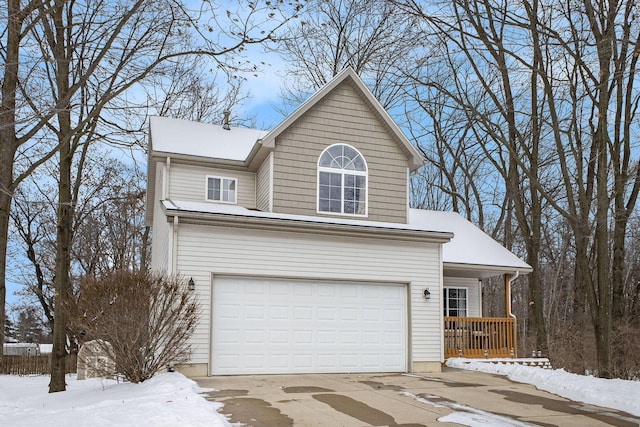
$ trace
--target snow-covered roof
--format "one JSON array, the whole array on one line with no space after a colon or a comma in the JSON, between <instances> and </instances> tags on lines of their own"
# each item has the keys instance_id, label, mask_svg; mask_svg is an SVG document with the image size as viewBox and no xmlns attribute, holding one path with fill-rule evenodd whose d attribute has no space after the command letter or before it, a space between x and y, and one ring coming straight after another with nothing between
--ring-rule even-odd
<instances>
[{"instance_id":1,"label":"snow-covered roof","mask_svg":"<svg viewBox=\"0 0 640 427\"><path fill-rule=\"evenodd\" d=\"M425 226L434 231L446 231L454 233L454 237L450 242L443 244L443 263L462 267L466 265L473 266L495 267L495 271L518 271L525 274L532 270L529 265L470 222L456 212L448 212L414 209L410 209L409 222L412 226Z\"/></svg>"},{"instance_id":2,"label":"snow-covered roof","mask_svg":"<svg viewBox=\"0 0 640 427\"><path fill-rule=\"evenodd\" d=\"M196 122L165 117L153 116L150 120L150 129L153 151L197 156L202 157L241 161L245 160L259 139L265 136L268 131L233 127L229 130L225 130L222 125Z\"/></svg>"},{"instance_id":3,"label":"snow-covered roof","mask_svg":"<svg viewBox=\"0 0 640 427\"><path fill-rule=\"evenodd\" d=\"M168 210L229 215L256 218L275 219L302 222L330 224L349 225L363 227L391 229L399 230L449 233L445 231L433 230L430 226L419 224L415 225L411 224L372 221L356 219L327 217L285 214L252 210L246 208L238 205L218 203L168 200L162 201L164 207Z\"/></svg>"}]
</instances>

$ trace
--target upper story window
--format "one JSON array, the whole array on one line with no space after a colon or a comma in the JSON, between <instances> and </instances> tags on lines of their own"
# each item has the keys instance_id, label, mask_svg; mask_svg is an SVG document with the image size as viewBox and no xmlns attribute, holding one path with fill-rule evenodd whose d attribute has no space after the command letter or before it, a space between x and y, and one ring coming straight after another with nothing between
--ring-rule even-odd
<instances>
[{"instance_id":1,"label":"upper story window","mask_svg":"<svg viewBox=\"0 0 640 427\"><path fill-rule=\"evenodd\" d=\"M213 201L229 203L236 203L237 187L237 179L234 178L207 176L206 179L207 184L206 197L206 201Z\"/></svg>"},{"instance_id":2,"label":"upper story window","mask_svg":"<svg viewBox=\"0 0 640 427\"><path fill-rule=\"evenodd\" d=\"M444 299L443 303L444 309L444 316L459 317L467 317L467 288L450 288L444 287Z\"/></svg>"},{"instance_id":3,"label":"upper story window","mask_svg":"<svg viewBox=\"0 0 640 427\"><path fill-rule=\"evenodd\" d=\"M353 147L343 144L336 144L327 148L321 155L318 162L318 212L324 212L363 216L367 216L367 165L362 155Z\"/></svg>"}]
</instances>

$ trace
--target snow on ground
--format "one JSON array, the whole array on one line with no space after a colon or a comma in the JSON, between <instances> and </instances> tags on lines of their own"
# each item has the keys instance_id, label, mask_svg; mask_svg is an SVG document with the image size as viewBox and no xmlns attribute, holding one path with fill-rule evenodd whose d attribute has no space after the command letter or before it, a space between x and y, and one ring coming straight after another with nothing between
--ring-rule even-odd
<instances>
[{"instance_id":1,"label":"snow on ground","mask_svg":"<svg viewBox=\"0 0 640 427\"><path fill-rule=\"evenodd\" d=\"M67 376L67 391L58 393L48 394L49 376L20 376L0 375L0 410L2 425L11 426L114 426L203 426L226 427L230 426L225 417L216 411L222 404L208 401L197 393L205 391L197 386L195 382L178 373L165 373L139 384L126 383L102 379L90 379L78 381L74 375Z\"/></svg>"},{"instance_id":2,"label":"snow on ground","mask_svg":"<svg viewBox=\"0 0 640 427\"><path fill-rule=\"evenodd\" d=\"M198 387L195 382L178 373L164 373L140 384L119 383L114 380L94 379L78 381L74 375L67 376L67 391L48 395L49 376L18 376L0 375L0 410L2 425L21 426L125 426L198 426L231 427L225 417L216 410L223 405L205 400L199 393L206 391ZM532 384L538 388L572 400L624 411L640 417L640 381L610 380L572 374L560 369L554 370L528 366L481 362L471 359L448 359L447 366L508 376L513 381ZM424 403L449 407L454 411L438 420L442 422L452 422L472 427L497 426L523 427L529 424L452 402L446 405L434 395L433 401L424 398ZM418 400L423 398L404 393Z\"/></svg>"},{"instance_id":3,"label":"snow on ground","mask_svg":"<svg viewBox=\"0 0 640 427\"><path fill-rule=\"evenodd\" d=\"M497 360L493 364L491 359L480 361L472 359L449 358L446 366L495 374L506 375L510 379L517 382L532 384L539 389L576 401L619 410L635 415L640 417L640 381L632 381L617 379L604 379L591 376L579 375L567 372L562 369L544 369L536 367L502 363Z\"/></svg>"}]
</instances>

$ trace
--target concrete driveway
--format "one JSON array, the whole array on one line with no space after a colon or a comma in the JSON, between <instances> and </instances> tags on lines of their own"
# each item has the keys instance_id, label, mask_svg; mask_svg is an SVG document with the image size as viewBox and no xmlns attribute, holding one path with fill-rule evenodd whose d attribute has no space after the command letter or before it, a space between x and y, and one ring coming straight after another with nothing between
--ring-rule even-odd
<instances>
[{"instance_id":1,"label":"concrete driveway","mask_svg":"<svg viewBox=\"0 0 640 427\"><path fill-rule=\"evenodd\" d=\"M499 426L640 426L640 418L618 411L575 402L538 390L532 386L511 382L506 377L447 368L440 374L343 374L235 376L196 378L199 386L218 390L205 394L209 400L225 403L221 412L229 416L230 422L254 427L321 426L456 426L455 420L475 420L476 425ZM439 422L438 418L445 417L454 422Z\"/></svg>"}]
</instances>

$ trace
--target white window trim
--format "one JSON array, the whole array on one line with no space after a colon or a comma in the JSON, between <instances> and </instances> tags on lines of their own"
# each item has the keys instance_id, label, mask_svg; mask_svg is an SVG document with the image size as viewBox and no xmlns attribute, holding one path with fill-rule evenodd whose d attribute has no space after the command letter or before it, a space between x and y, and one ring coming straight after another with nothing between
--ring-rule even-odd
<instances>
[{"instance_id":1,"label":"white window trim","mask_svg":"<svg viewBox=\"0 0 640 427\"><path fill-rule=\"evenodd\" d=\"M210 202L216 203L233 204L237 204L238 198L239 189L239 185L238 178L234 177L230 177L211 175L205 175L205 201ZM212 199L208 198L208 184L210 178L217 179L221 179L221 198L222 196L222 187L224 180L230 180L235 182L235 201L228 201Z\"/></svg>"},{"instance_id":2,"label":"white window trim","mask_svg":"<svg viewBox=\"0 0 640 427\"><path fill-rule=\"evenodd\" d=\"M469 290L467 287L457 286L443 286L443 301L442 299L443 306L443 312L446 311L447 313L443 315L450 317L469 317ZM465 300L466 304L465 311L465 316L450 316L449 312L448 297L448 291L449 289L461 290L465 290Z\"/></svg>"},{"instance_id":3,"label":"white window trim","mask_svg":"<svg viewBox=\"0 0 640 427\"><path fill-rule=\"evenodd\" d=\"M367 161L360 151L348 144L338 143L326 147L318 157L317 164L316 187L316 213L322 215L357 217L363 218L368 217L368 200L369 192L368 173L369 169ZM339 173L342 175L341 210L344 210L344 174L363 176L365 177L365 207L364 214L353 214L341 212L334 212L322 211L319 209L320 201L320 172ZM360 171L331 168L320 166L320 160L326 151L335 146L339 146L343 145L351 148L359 154L365 165L366 171Z\"/></svg>"}]
</instances>

